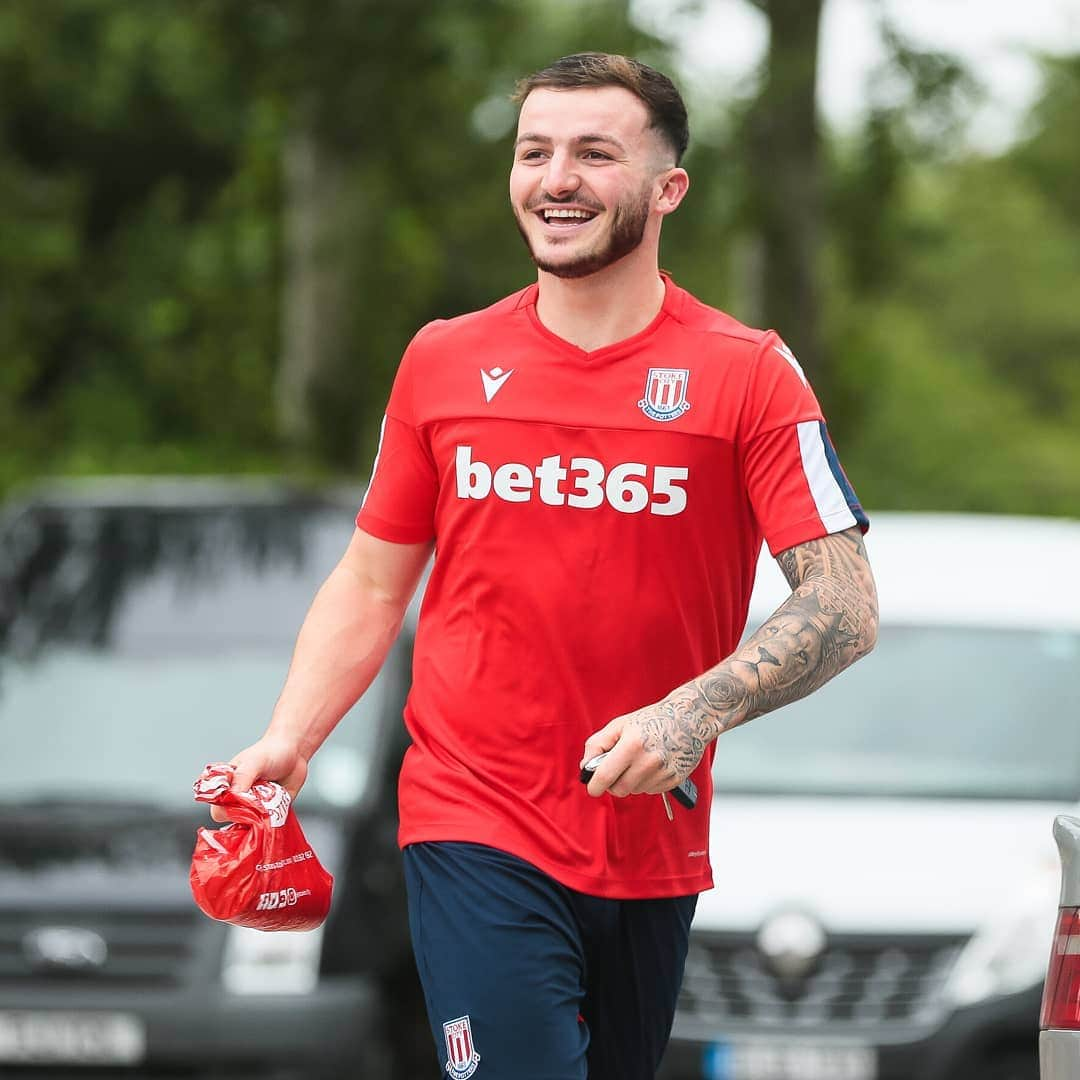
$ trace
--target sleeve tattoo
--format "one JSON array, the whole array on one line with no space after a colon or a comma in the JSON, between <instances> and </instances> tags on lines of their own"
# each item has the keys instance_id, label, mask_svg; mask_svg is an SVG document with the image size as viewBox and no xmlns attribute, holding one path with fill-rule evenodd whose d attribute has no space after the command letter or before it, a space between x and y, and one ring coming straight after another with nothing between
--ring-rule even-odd
<instances>
[{"instance_id":1,"label":"sleeve tattoo","mask_svg":"<svg viewBox=\"0 0 1080 1080\"><path fill-rule=\"evenodd\" d=\"M684 776L696 766L707 743L724 731L808 695L871 650L876 642L878 617L876 589L860 531L854 528L784 550L777 559L793 593L730 657L652 707L642 727L643 745L661 756L672 775Z\"/></svg>"}]
</instances>

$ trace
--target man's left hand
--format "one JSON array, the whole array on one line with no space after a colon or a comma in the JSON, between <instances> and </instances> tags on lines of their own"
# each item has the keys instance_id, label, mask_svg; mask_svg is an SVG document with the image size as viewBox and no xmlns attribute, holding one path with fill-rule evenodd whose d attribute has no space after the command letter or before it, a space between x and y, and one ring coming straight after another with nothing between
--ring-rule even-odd
<instances>
[{"instance_id":1,"label":"man's left hand","mask_svg":"<svg viewBox=\"0 0 1080 1080\"><path fill-rule=\"evenodd\" d=\"M680 690L657 703L615 718L585 741L582 765L603 752L607 755L595 770L587 788L589 794L597 798L606 791L617 797L638 794L657 794L673 789L694 770L700 761L708 741L706 718L701 709L695 707L696 694Z\"/></svg>"}]
</instances>

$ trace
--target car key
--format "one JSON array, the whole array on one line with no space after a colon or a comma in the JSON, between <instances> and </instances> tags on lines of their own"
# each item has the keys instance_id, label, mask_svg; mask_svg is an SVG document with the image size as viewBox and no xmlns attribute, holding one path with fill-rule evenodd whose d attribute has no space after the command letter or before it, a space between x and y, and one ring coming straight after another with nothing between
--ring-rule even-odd
<instances>
[{"instance_id":1,"label":"car key","mask_svg":"<svg viewBox=\"0 0 1080 1080\"><path fill-rule=\"evenodd\" d=\"M694 809L697 799L697 787L691 778L687 777L669 793L683 806L688 809ZM585 762L581 769L580 778L582 783L586 784L590 781L595 770L607 755L606 751Z\"/></svg>"}]
</instances>

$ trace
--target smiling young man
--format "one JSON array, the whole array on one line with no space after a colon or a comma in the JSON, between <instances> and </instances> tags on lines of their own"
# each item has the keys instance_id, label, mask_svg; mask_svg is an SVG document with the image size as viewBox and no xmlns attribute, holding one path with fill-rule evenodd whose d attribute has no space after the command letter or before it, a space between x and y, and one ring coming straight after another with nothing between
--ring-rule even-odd
<instances>
[{"instance_id":1,"label":"smiling young man","mask_svg":"<svg viewBox=\"0 0 1080 1080\"><path fill-rule=\"evenodd\" d=\"M562 59L519 84L520 118L510 179L511 208L538 270L537 282L482 311L428 325L409 344L391 394L372 478L349 549L318 595L299 635L290 671L266 735L234 758L240 787L263 775L299 790L310 758L379 669L433 547L436 553L419 620L407 722L413 741L401 769L400 828L416 957L440 1060L453 1080L646 1080L654 1076L670 1031L697 893L713 885L708 856L710 765L718 735L814 690L873 647L877 600L861 537L867 522L830 445L818 404L796 359L775 333L748 328L696 300L657 269L661 224L688 193L686 108L667 77L626 57L584 53ZM789 600L740 646L757 559L764 538L793 588ZM668 795L689 779L697 785L697 806L674 805ZM603 760L580 782L583 763L603 753Z\"/></svg>"}]
</instances>

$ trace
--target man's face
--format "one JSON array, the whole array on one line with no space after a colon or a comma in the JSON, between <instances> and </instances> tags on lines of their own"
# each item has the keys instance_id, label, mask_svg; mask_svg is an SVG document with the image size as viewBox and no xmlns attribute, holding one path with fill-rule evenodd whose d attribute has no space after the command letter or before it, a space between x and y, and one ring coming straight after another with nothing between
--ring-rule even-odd
<instances>
[{"instance_id":1,"label":"man's face","mask_svg":"<svg viewBox=\"0 0 1080 1080\"><path fill-rule=\"evenodd\" d=\"M672 163L658 134L649 128L647 108L635 95L619 86L572 90L533 90L522 105L510 183L510 197L517 225L538 268L564 278L583 277L603 269L637 248L645 235L655 199L659 174Z\"/></svg>"}]
</instances>

